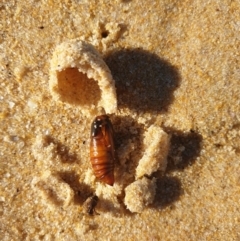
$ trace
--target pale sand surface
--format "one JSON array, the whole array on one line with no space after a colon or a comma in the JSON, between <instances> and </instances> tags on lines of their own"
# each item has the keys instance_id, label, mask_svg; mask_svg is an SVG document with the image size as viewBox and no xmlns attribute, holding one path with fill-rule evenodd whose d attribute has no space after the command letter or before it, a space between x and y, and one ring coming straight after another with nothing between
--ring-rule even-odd
<instances>
[{"instance_id":1,"label":"pale sand surface","mask_svg":"<svg viewBox=\"0 0 240 241\"><path fill-rule=\"evenodd\" d=\"M240 9L240 1L157 1L111 0L89 1L72 0L56 1L50 0L34 1L30 0L16 1L2 0L0 4L0 126L0 234L1 240L211 240L240 240L240 71L239 67ZM116 146L119 160L116 166L116 183L112 189L94 180L89 159L89 142L91 118L83 115L78 108L53 100L49 90L49 63L56 46L67 40L79 37L92 44L103 56L116 82L118 109L111 117L116 134ZM171 136L171 143L168 158L168 165L165 174L158 172L149 177L156 180L156 195L154 201L140 213L135 214L126 209L124 202L124 188L134 181L136 166L144 154L143 145L144 134L152 124L157 125ZM93 191L100 197L96 210L100 214L90 217L82 211L83 203Z\"/></svg>"}]
</instances>

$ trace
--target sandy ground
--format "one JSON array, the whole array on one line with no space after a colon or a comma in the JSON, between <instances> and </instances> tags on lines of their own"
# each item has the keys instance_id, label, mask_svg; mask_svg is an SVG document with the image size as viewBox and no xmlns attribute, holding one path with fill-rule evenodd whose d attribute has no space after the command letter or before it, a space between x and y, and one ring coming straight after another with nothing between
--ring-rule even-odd
<instances>
[{"instance_id":1,"label":"sandy ground","mask_svg":"<svg viewBox=\"0 0 240 241\"><path fill-rule=\"evenodd\" d=\"M101 0L68 0L62 1L40 0L9 1L3 0L0 4L0 126L0 234L1 240L192 240L240 240L240 138L240 71L239 67L240 35L240 1L175 1L165 0L161 1ZM111 71L116 83L118 103L118 111L110 116L115 130L116 147L119 160L115 167L116 183L113 188L102 184L95 180L92 174L89 158L90 127L93 117L83 115L79 107L54 101L49 90L49 64L53 51L57 45L67 40L79 37L93 45L100 52ZM143 141L144 134L152 124L159 126L172 137L166 172L156 172L149 177L156 181L156 195L153 202L140 213L131 213L124 204L124 187L134 182L136 166L144 154ZM90 194L96 192L100 201L96 207L97 214L90 216L83 212L83 203Z\"/></svg>"}]
</instances>

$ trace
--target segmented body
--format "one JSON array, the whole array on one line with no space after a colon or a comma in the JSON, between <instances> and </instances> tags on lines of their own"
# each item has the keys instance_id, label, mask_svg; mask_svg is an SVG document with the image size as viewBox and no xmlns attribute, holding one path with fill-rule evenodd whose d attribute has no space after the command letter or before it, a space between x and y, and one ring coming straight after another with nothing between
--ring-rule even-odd
<instances>
[{"instance_id":1,"label":"segmented body","mask_svg":"<svg viewBox=\"0 0 240 241\"><path fill-rule=\"evenodd\" d=\"M93 122L91 127L91 131L90 154L90 158L92 166L95 176L103 182L107 184L112 186L114 183L114 171L115 153L113 137L113 129L111 121L107 115L102 115L96 117Z\"/></svg>"}]
</instances>

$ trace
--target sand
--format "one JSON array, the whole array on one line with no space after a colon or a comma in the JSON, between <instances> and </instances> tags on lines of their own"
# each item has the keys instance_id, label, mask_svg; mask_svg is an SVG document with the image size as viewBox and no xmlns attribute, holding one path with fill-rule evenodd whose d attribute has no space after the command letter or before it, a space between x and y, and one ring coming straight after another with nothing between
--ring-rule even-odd
<instances>
[{"instance_id":1,"label":"sand","mask_svg":"<svg viewBox=\"0 0 240 241\"><path fill-rule=\"evenodd\" d=\"M0 137L0 240L197 240L240 240L240 113L240 81L239 58L240 1L146 1L120 0L80 1L76 0L54 1L9 1L3 0L0 4ZM101 183L94 177L89 157L90 127L94 117L85 115L71 104L57 101L52 98L49 87L50 60L56 47L67 40L79 38L94 46L108 66L115 81L118 107L117 111L110 115L115 132L117 160L115 168L115 183L113 187ZM135 182L136 170L139 162L146 152L145 134L152 125L158 126L171 137L166 170L153 172L150 176L144 177L155 181L156 194L152 203L146 206L138 213L131 213L124 204L125 188ZM83 209L86 199L95 193L99 199L93 216L89 216Z\"/></svg>"}]
</instances>

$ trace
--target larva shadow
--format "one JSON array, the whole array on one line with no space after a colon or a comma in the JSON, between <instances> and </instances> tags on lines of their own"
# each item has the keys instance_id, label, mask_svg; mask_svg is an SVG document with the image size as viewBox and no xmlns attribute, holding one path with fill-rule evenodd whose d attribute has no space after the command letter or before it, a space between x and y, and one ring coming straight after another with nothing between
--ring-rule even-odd
<instances>
[{"instance_id":1,"label":"larva shadow","mask_svg":"<svg viewBox=\"0 0 240 241\"><path fill-rule=\"evenodd\" d=\"M126 107L139 111L150 112L154 111L161 112L166 112L169 105L174 101L173 92L180 84L180 75L176 67L172 66L168 61L160 58L156 55L141 49L125 49L106 54L105 60L110 69L116 84L118 103L119 108Z\"/></svg>"}]
</instances>

